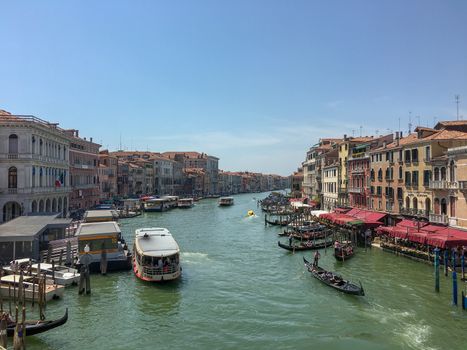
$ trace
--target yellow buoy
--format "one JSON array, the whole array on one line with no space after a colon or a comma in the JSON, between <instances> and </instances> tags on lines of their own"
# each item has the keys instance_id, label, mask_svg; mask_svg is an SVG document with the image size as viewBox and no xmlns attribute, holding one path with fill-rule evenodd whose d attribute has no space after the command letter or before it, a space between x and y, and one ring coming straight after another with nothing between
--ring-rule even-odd
<instances>
[{"instance_id":1,"label":"yellow buoy","mask_svg":"<svg viewBox=\"0 0 467 350\"><path fill-rule=\"evenodd\" d=\"M254 210L249 210L248 212L248 216L254 216L255 215L253 211Z\"/></svg>"}]
</instances>

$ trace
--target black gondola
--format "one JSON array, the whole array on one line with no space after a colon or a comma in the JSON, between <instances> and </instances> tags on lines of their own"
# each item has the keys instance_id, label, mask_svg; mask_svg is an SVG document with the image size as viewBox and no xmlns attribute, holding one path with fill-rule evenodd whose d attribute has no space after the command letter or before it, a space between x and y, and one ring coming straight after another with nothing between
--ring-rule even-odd
<instances>
[{"instance_id":1,"label":"black gondola","mask_svg":"<svg viewBox=\"0 0 467 350\"><path fill-rule=\"evenodd\" d=\"M284 244L279 241L278 242L278 246L284 249L291 251L297 251L314 250L321 249L329 246L333 244L333 242L331 241L327 241L315 243L312 241L301 242L300 245L294 246Z\"/></svg>"},{"instance_id":2,"label":"black gondola","mask_svg":"<svg viewBox=\"0 0 467 350\"><path fill-rule=\"evenodd\" d=\"M344 261L349 259L354 256L355 252L353 246L350 244L344 244L334 248L334 256L336 260L340 261Z\"/></svg>"},{"instance_id":3,"label":"black gondola","mask_svg":"<svg viewBox=\"0 0 467 350\"><path fill-rule=\"evenodd\" d=\"M289 220L278 220L278 219L271 221L266 218L265 220L267 224L277 226L287 226L289 224Z\"/></svg>"},{"instance_id":4,"label":"black gondola","mask_svg":"<svg viewBox=\"0 0 467 350\"><path fill-rule=\"evenodd\" d=\"M339 276L318 266L314 266L303 257L303 260L308 270L314 277L322 282L327 285L344 293L349 294L363 296L365 295L362 285L358 286L354 284L349 281L343 279Z\"/></svg>"},{"instance_id":5,"label":"black gondola","mask_svg":"<svg viewBox=\"0 0 467 350\"><path fill-rule=\"evenodd\" d=\"M60 319L54 320L44 321L40 320L34 321L25 321L25 328L26 336L29 336L39 334L60 326L66 323L68 319L68 309L66 309L65 314ZM7 337L13 337L15 328L16 326L16 322L12 322L7 324Z\"/></svg>"}]
</instances>

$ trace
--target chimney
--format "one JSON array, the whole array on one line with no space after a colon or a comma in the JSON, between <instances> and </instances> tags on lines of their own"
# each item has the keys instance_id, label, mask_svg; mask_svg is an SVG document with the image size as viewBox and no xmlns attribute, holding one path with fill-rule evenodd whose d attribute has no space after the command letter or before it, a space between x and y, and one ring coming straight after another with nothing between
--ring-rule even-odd
<instances>
[{"instance_id":1,"label":"chimney","mask_svg":"<svg viewBox=\"0 0 467 350\"><path fill-rule=\"evenodd\" d=\"M345 141L347 141L347 136L348 135L344 134L343 139Z\"/></svg>"},{"instance_id":2,"label":"chimney","mask_svg":"<svg viewBox=\"0 0 467 350\"><path fill-rule=\"evenodd\" d=\"M383 141L383 148L386 148L387 144L386 141Z\"/></svg>"},{"instance_id":3,"label":"chimney","mask_svg":"<svg viewBox=\"0 0 467 350\"><path fill-rule=\"evenodd\" d=\"M93 142L93 138L91 136L90 138L90 142Z\"/></svg>"},{"instance_id":4,"label":"chimney","mask_svg":"<svg viewBox=\"0 0 467 350\"><path fill-rule=\"evenodd\" d=\"M75 130L75 133L76 137L79 137L79 130Z\"/></svg>"},{"instance_id":5,"label":"chimney","mask_svg":"<svg viewBox=\"0 0 467 350\"><path fill-rule=\"evenodd\" d=\"M399 134L400 138L403 138L403 133L401 130Z\"/></svg>"}]
</instances>

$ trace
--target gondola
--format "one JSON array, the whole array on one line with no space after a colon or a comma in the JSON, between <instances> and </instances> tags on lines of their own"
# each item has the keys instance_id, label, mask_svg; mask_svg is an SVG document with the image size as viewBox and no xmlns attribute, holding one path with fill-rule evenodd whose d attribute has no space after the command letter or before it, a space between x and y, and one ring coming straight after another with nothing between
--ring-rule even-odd
<instances>
[{"instance_id":1,"label":"gondola","mask_svg":"<svg viewBox=\"0 0 467 350\"><path fill-rule=\"evenodd\" d=\"M289 222L288 220L275 220L273 221L269 220L266 218L265 220L267 224L277 226L286 226L290 223Z\"/></svg>"},{"instance_id":2,"label":"gondola","mask_svg":"<svg viewBox=\"0 0 467 350\"><path fill-rule=\"evenodd\" d=\"M340 261L344 261L349 259L354 256L355 252L353 246L350 244L344 244L337 248L334 248L334 256L336 260Z\"/></svg>"},{"instance_id":3,"label":"gondola","mask_svg":"<svg viewBox=\"0 0 467 350\"><path fill-rule=\"evenodd\" d=\"M34 321L25 321L25 328L26 336L29 336L39 334L60 326L66 323L68 319L68 309L66 309L65 314L60 319L54 320L44 321L40 320ZM7 324L7 336L11 338L14 334L14 331L16 326L16 322L12 322Z\"/></svg>"},{"instance_id":4,"label":"gondola","mask_svg":"<svg viewBox=\"0 0 467 350\"><path fill-rule=\"evenodd\" d=\"M316 278L325 284L331 287L344 293L349 294L363 296L365 295L362 285L358 286L354 284L347 280L343 279L339 276L318 266L314 266L303 257L303 260L309 272Z\"/></svg>"},{"instance_id":5,"label":"gondola","mask_svg":"<svg viewBox=\"0 0 467 350\"><path fill-rule=\"evenodd\" d=\"M279 241L278 242L278 246L284 249L291 251L297 251L314 250L321 249L329 246L333 244L333 242L331 241L326 241L322 242L314 243L314 245L312 241L301 242L300 245L294 246L293 244L292 246L284 244Z\"/></svg>"}]
</instances>

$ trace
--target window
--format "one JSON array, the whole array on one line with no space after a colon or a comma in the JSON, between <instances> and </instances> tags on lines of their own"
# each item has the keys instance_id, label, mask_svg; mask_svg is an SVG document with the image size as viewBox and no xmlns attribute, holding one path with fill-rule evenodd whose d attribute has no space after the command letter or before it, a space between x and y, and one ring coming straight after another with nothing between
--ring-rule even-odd
<instances>
[{"instance_id":1,"label":"window","mask_svg":"<svg viewBox=\"0 0 467 350\"><path fill-rule=\"evenodd\" d=\"M418 162L418 149L413 149L412 152L412 162Z\"/></svg>"},{"instance_id":2,"label":"window","mask_svg":"<svg viewBox=\"0 0 467 350\"><path fill-rule=\"evenodd\" d=\"M406 163L410 163L411 161L411 154L410 150L406 150L405 153L405 161Z\"/></svg>"},{"instance_id":3,"label":"window","mask_svg":"<svg viewBox=\"0 0 467 350\"><path fill-rule=\"evenodd\" d=\"M377 186L377 195L380 196L382 195L382 187L381 186Z\"/></svg>"},{"instance_id":4,"label":"window","mask_svg":"<svg viewBox=\"0 0 467 350\"><path fill-rule=\"evenodd\" d=\"M17 168L15 167L10 167L8 171L8 188L17 188Z\"/></svg>"},{"instance_id":5,"label":"window","mask_svg":"<svg viewBox=\"0 0 467 350\"><path fill-rule=\"evenodd\" d=\"M399 179L402 179L403 177L403 171L402 166L399 166Z\"/></svg>"},{"instance_id":6,"label":"window","mask_svg":"<svg viewBox=\"0 0 467 350\"><path fill-rule=\"evenodd\" d=\"M431 157L430 156L430 146L426 146L425 149L425 161L430 161Z\"/></svg>"},{"instance_id":7,"label":"window","mask_svg":"<svg viewBox=\"0 0 467 350\"><path fill-rule=\"evenodd\" d=\"M455 178L455 164L453 160L451 160L449 168L449 181L454 182L452 181L456 181Z\"/></svg>"},{"instance_id":8,"label":"window","mask_svg":"<svg viewBox=\"0 0 467 350\"><path fill-rule=\"evenodd\" d=\"M419 178L419 172L417 171L413 171L412 174L412 182L414 186L417 186L419 181L418 182Z\"/></svg>"},{"instance_id":9,"label":"window","mask_svg":"<svg viewBox=\"0 0 467 350\"><path fill-rule=\"evenodd\" d=\"M11 134L9 137L9 153L12 154L17 154L18 152L18 136L15 134Z\"/></svg>"},{"instance_id":10,"label":"window","mask_svg":"<svg viewBox=\"0 0 467 350\"><path fill-rule=\"evenodd\" d=\"M375 180L375 173L374 169L371 169L370 176L370 180L373 181Z\"/></svg>"},{"instance_id":11,"label":"window","mask_svg":"<svg viewBox=\"0 0 467 350\"><path fill-rule=\"evenodd\" d=\"M412 185L411 184L411 173L407 171L405 173L405 184L408 186Z\"/></svg>"},{"instance_id":12,"label":"window","mask_svg":"<svg viewBox=\"0 0 467 350\"><path fill-rule=\"evenodd\" d=\"M424 170L423 177L423 185L427 187L429 186L429 183L431 179L431 171L429 170Z\"/></svg>"},{"instance_id":13,"label":"window","mask_svg":"<svg viewBox=\"0 0 467 350\"><path fill-rule=\"evenodd\" d=\"M402 200L403 198L403 189L399 187L397 189L397 196L398 200Z\"/></svg>"},{"instance_id":14,"label":"window","mask_svg":"<svg viewBox=\"0 0 467 350\"><path fill-rule=\"evenodd\" d=\"M382 181L382 171L381 167L378 171L378 180L381 181Z\"/></svg>"}]
</instances>

